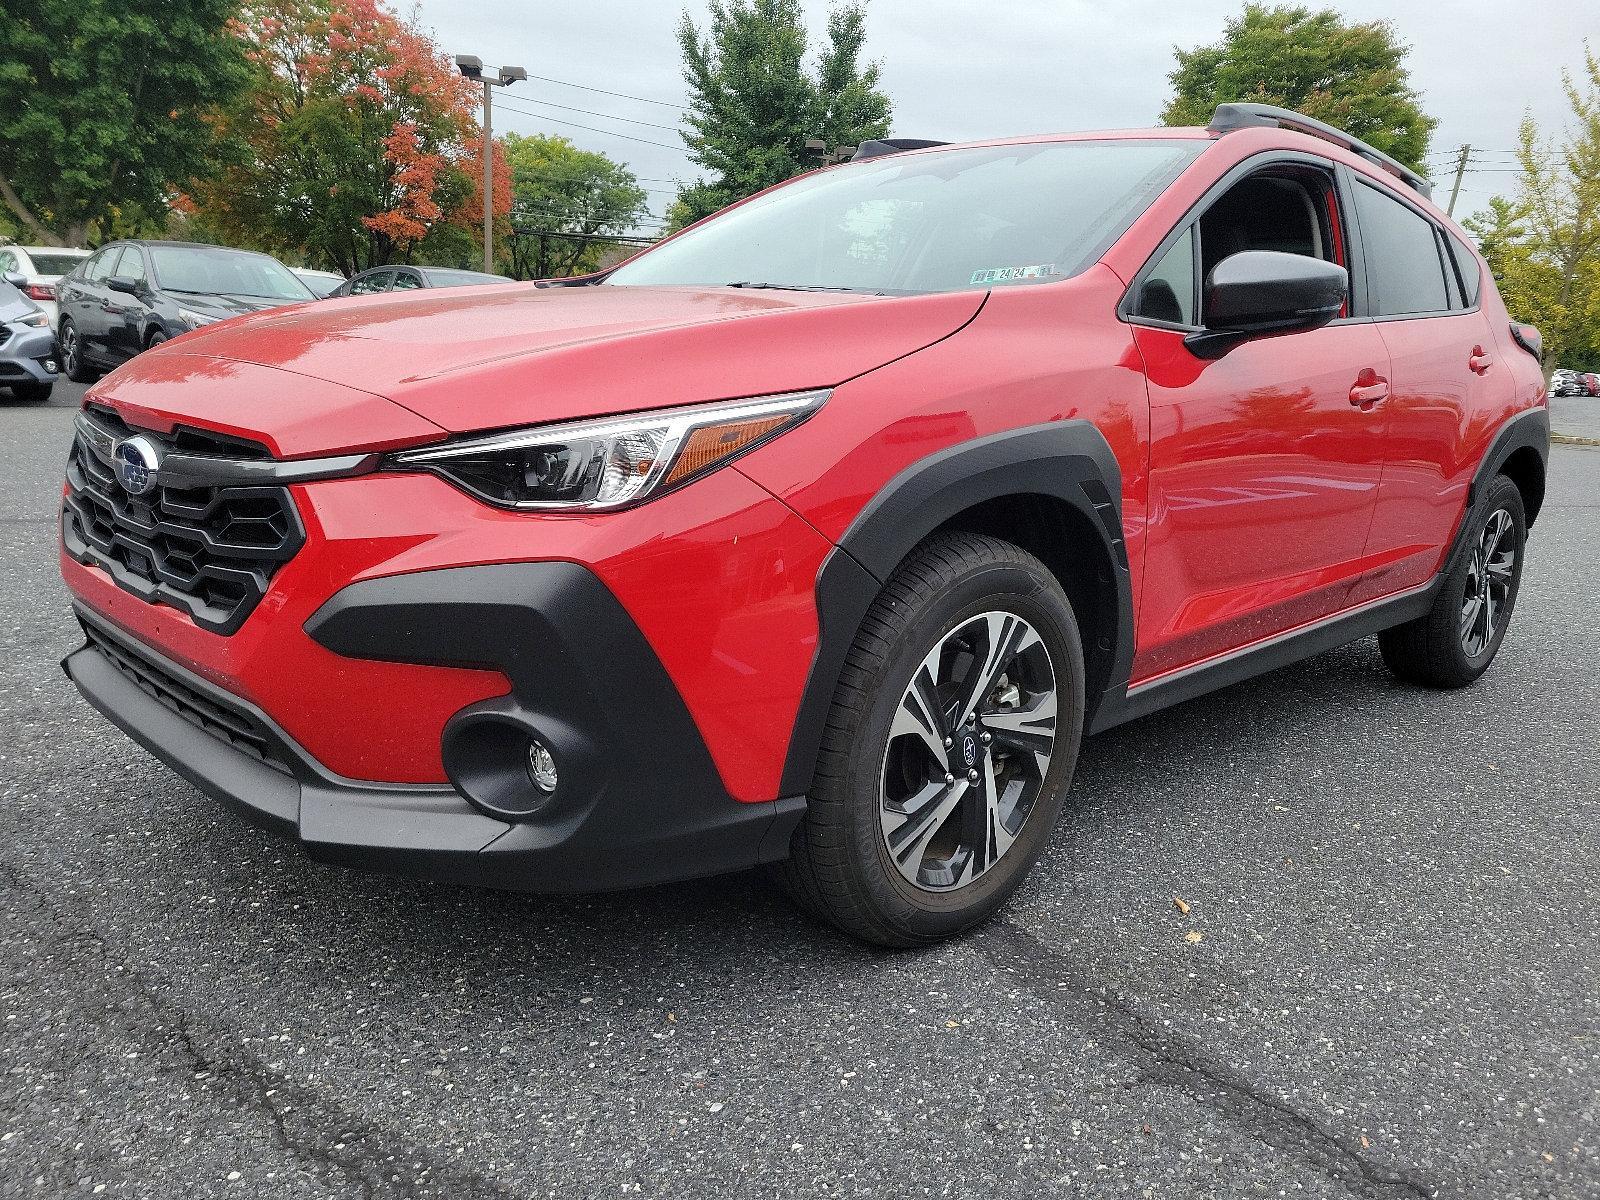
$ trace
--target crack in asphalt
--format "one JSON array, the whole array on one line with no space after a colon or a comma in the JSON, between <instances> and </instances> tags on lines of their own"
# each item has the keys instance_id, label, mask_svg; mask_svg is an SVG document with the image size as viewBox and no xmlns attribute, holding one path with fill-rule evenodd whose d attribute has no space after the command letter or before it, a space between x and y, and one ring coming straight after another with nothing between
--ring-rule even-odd
<instances>
[{"instance_id":1,"label":"crack in asphalt","mask_svg":"<svg viewBox=\"0 0 1600 1200\"><path fill-rule=\"evenodd\" d=\"M274 1070L267 1062L213 1031L161 995L155 980L116 951L92 924L51 893L31 883L13 864L0 860L0 886L29 900L48 928L44 932L59 947L94 961L101 998L96 1002L79 989L70 998L82 1019L102 1022L110 1012L120 1012L125 1027L151 1047L170 1049L188 1075L187 1081L203 1088L214 1081L239 1105L264 1117L282 1151L305 1169L337 1185L339 1191L373 1200L396 1196L412 1200L439 1195L470 1200L516 1200L520 1194L473 1172L441 1166L419 1148L395 1140L379 1126L351 1119L311 1089ZM142 1010L148 1019L138 1020L136 1010Z\"/></svg>"},{"instance_id":2,"label":"crack in asphalt","mask_svg":"<svg viewBox=\"0 0 1600 1200\"><path fill-rule=\"evenodd\" d=\"M991 924L972 945L998 969L1014 977L1039 998L1066 1010L1096 1035L1120 1047L1150 1081L1175 1087L1241 1125L1251 1137L1310 1165L1363 1200L1434 1200L1439 1188L1402 1174L1388 1172L1369 1161L1357 1148L1321 1126L1283 1100L1259 1090L1243 1076L1137 1010L1132 1004L1086 976L1081 967L1032 933L1002 919Z\"/></svg>"}]
</instances>

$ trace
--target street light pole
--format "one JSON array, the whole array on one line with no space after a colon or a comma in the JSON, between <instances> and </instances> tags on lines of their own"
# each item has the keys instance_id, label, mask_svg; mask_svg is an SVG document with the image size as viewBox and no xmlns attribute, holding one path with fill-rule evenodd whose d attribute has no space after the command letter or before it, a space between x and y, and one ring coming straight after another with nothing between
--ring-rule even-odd
<instances>
[{"instance_id":1,"label":"street light pole","mask_svg":"<svg viewBox=\"0 0 1600 1200\"><path fill-rule=\"evenodd\" d=\"M483 267L485 273L493 273L493 231L492 88L526 80L527 74L524 68L504 65L494 75L485 71L480 57L458 54L455 61L458 69L465 78L482 81L483 91Z\"/></svg>"}]
</instances>

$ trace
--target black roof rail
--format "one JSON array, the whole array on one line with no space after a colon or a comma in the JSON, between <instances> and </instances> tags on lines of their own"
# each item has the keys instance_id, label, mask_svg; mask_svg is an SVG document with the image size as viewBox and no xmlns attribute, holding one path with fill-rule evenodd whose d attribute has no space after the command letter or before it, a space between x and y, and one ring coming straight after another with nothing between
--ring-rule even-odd
<instances>
[{"instance_id":1,"label":"black roof rail","mask_svg":"<svg viewBox=\"0 0 1600 1200\"><path fill-rule=\"evenodd\" d=\"M950 144L942 141L906 138L887 138L864 141L859 145L850 161L859 161L910 150L938 147Z\"/></svg>"},{"instance_id":2,"label":"black roof rail","mask_svg":"<svg viewBox=\"0 0 1600 1200\"><path fill-rule=\"evenodd\" d=\"M1346 132L1320 121L1283 107L1256 103L1226 103L1217 105L1207 127L1212 133L1223 134L1244 128L1259 127L1278 127L1308 134L1336 144L1372 162L1398 178L1423 196L1431 198L1432 186L1429 181L1397 160Z\"/></svg>"}]
</instances>

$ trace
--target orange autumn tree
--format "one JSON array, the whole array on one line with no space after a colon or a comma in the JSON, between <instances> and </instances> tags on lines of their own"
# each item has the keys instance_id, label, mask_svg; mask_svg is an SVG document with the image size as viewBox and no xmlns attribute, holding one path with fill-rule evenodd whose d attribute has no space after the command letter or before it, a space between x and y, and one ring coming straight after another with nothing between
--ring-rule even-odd
<instances>
[{"instance_id":1,"label":"orange autumn tree","mask_svg":"<svg viewBox=\"0 0 1600 1200\"><path fill-rule=\"evenodd\" d=\"M446 260L468 258L481 212L481 130L476 115L478 87L457 75L427 35L374 0L261 0L244 5L236 27L256 76L249 94L225 119L242 152L194 194L203 218L230 239L332 266L349 273L438 249ZM500 171L494 200L497 213L510 212L510 183Z\"/></svg>"}]
</instances>

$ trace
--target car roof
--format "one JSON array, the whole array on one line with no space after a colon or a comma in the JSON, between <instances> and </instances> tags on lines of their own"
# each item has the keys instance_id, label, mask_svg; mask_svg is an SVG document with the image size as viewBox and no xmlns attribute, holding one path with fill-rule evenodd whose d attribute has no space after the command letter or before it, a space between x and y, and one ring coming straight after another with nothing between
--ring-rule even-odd
<instances>
[{"instance_id":1,"label":"car roof","mask_svg":"<svg viewBox=\"0 0 1600 1200\"><path fill-rule=\"evenodd\" d=\"M45 254L62 254L78 256L87 256L94 252L82 248L35 245L15 245L0 248L21 250L30 254L36 253Z\"/></svg>"}]
</instances>

